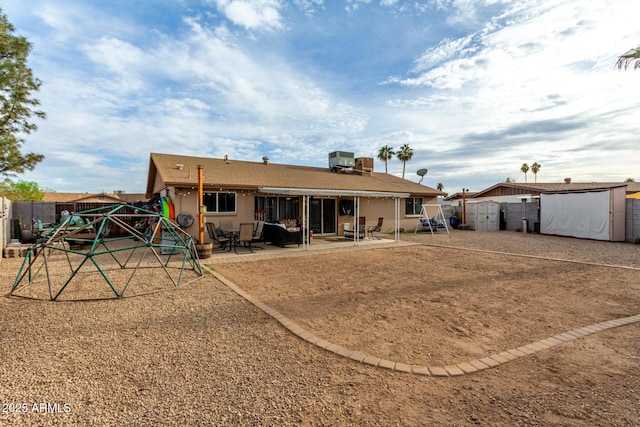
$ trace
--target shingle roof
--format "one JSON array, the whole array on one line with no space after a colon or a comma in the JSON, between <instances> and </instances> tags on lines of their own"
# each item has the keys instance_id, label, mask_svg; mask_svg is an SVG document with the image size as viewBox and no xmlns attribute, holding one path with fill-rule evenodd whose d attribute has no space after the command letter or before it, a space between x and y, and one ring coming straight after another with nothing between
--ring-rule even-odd
<instances>
[{"instance_id":1,"label":"shingle roof","mask_svg":"<svg viewBox=\"0 0 640 427\"><path fill-rule=\"evenodd\" d=\"M388 174L373 172L370 176L368 172L362 174L333 172L326 168L234 160L151 153L146 195L150 198L157 177L167 186L193 186L198 184L198 164L203 167L203 185L207 188L256 190L263 187L278 188L296 188L405 193L417 196L428 196L433 197L446 194L435 189Z\"/></svg>"}]
</instances>

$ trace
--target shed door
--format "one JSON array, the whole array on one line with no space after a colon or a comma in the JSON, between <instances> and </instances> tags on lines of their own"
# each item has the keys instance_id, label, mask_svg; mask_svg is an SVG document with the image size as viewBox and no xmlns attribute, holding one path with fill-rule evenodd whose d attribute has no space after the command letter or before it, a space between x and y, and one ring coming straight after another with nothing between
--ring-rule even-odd
<instances>
[{"instance_id":1,"label":"shed door","mask_svg":"<svg viewBox=\"0 0 640 427\"><path fill-rule=\"evenodd\" d=\"M500 223L499 221L500 215L500 207L499 203L489 203L487 206L487 231L498 231Z\"/></svg>"},{"instance_id":2,"label":"shed door","mask_svg":"<svg viewBox=\"0 0 640 427\"><path fill-rule=\"evenodd\" d=\"M478 231L488 231L488 203L478 203L476 206L476 220L475 229Z\"/></svg>"}]
</instances>

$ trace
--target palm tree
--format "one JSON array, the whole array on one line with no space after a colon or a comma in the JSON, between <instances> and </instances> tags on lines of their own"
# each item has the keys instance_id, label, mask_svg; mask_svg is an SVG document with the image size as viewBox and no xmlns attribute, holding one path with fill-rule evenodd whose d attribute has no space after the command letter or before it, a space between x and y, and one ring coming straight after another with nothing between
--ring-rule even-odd
<instances>
[{"instance_id":1,"label":"palm tree","mask_svg":"<svg viewBox=\"0 0 640 427\"><path fill-rule=\"evenodd\" d=\"M631 49L625 53L619 56L616 65L617 69L623 69L621 68L627 69L629 65L633 62L634 64L633 69L640 69L640 45L636 49Z\"/></svg>"},{"instance_id":2,"label":"palm tree","mask_svg":"<svg viewBox=\"0 0 640 427\"><path fill-rule=\"evenodd\" d=\"M379 149L377 158L385 163L385 173L388 173L387 162L392 159L395 153L392 147L386 145Z\"/></svg>"},{"instance_id":3,"label":"palm tree","mask_svg":"<svg viewBox=\"0 0 640 427\"><path fill-rule=\"evenodd\" d=\"M441 183L438 183L436 188L437 188L438 191L443 191L444 187L443 183L439 182Z\"/></svg>"},{"instance_id":4,"label":"palm tree","mask_svg":"<svg viewBox=\"0 0 640 427\"><path fill-rule=\"evenodd\" d=\"M399 151L397 152L397 156L399 160L403 162L403 169L402 178L404 179L405 175L406 163L407 162L411 160L413 155L413 151L409 146L408 144L405 144L401 146Z\"/></svg>"},{"instance_id":5,"label":"palm tree","mask_svg":"<svg viewBox=\"0 0 640 427\"><path fill-rule=\"evenodd\" d=\"M525 184L527 181L527 174L530 168L529 167L527 163L523 163L520 170L525 174Z\"/></svg>"},{"instance_id":6,"label":"palm tree","mask_svg":"<svg viewBox=\"0 0 640 427\"><path fill-rule=\"evenodd\" d=\"M537 174L539 171L541 167L541 166L539 163L535 162L531 165L531 170L533 174L534 172L534 182L538 183L537 182Z\"/></svg>"}]
</instances>

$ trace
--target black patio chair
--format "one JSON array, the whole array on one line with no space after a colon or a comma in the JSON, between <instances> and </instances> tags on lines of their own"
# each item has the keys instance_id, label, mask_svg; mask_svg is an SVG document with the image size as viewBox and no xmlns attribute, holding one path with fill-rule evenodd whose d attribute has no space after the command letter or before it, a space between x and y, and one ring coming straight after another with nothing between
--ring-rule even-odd
<instances>
[{"instance_id":1,"label":"black patio chair","mask_svg":"<svg viewBox=\"0 0 640 427\"><path fill-rule=\"evenodd\" d=\"M210 238L215 247L213 249L218 249L225 250L227 245L231 239L228 237L221 236L219 235L214 223L207 222L206 227Z\"/></svg>"},{"instance_id":2,"label":"black patio chair","mask_svg":"<svg viewBox=\"0 0 640 427\"><path fill-rule=\"evenodd\" d=\"M376 232L380 232L383 224L383 217L379 217L381 218L378 218L378 221L377 225L369 227L367 230L368 234L371 239L373 239L373 233Z\"/></svg>"}]
</instances>

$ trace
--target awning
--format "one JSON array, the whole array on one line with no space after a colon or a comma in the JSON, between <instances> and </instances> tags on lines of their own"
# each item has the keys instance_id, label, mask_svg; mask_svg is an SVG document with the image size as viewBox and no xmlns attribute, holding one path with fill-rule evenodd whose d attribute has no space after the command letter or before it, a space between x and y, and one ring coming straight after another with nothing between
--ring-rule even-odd
<instances>
[{"instance_id":1,"label":"awning","mask_svg":"<svg viewBox=\"0 0 640 427\"><path fill-rule=\"evenodd\" d=\"M320 189L290 188L258 188L258 192L267 194L271 194L293 196L332 196L337 197L341 196L346 197L362 197L385 198L406 198L410 197L410 193L383 192L358 190L342 190Z\"/></svg>"}]
</instances>

